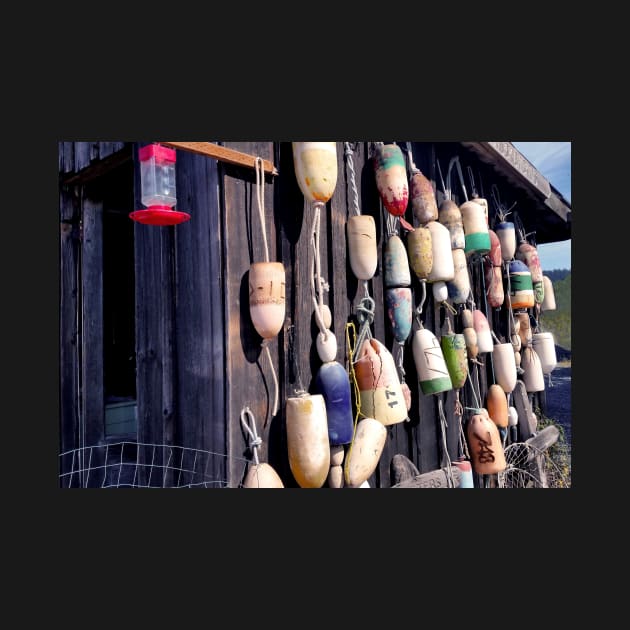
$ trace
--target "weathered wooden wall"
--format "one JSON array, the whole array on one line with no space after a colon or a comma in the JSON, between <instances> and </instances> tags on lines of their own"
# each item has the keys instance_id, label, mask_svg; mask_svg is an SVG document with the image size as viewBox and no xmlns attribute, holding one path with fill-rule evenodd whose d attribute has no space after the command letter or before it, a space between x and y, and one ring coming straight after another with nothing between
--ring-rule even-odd
<instances>
[{"instance_id":1,"label":"weathered wooden wall","mask_svg":"<svg viewBox=\"0 0 630 630\"><path fill-rule=\"evenodd\" d=\"M304 198L295 179L291 142L224 142L225 146L273 161L280 175L265 177L265 224L270 260L284 263L286 274L286 318L281 332L268 344L279 383L279 412L273 416L274 378L249 314L249 266L264 259L263 239L257 205L255 171L178 150L177 155L177 209L191 214L191 220L174 228L135 225L136 329L138 424L138 442L174 444L217 453L209 467L219 486L239 487L252 456L249 437L240 422L241 412L248 406L253 413L262 445L257 455L276 469L287 487L296 487L288 462L285 427L285 400L300 390L311 391L320 362L314 347L318 330L313 317L310 276L312 207ZM88 236L98 238L99 201L84 197L81 211L77 193L84 190L78 172L97 178L106 160L113 166L124 152L137 159L138 143L60 143L60 174L65 182L61 196L62 318L61 343L62 377L62 448L77 447L79 407L75 390L79 363L83 364L85 385L101 377L93 359L79 361L77 331L71 322L90 274L98 274L98 243L91 239L82 245L83 286L77 284L78 245L71 239L72 223L81 212ZM422 474L439 468L444 460L437 401L442 401L447 421L447 452L452 461L460 455L458 418L455 414L455 392L424 396L419 387L411 349L411 335L405 347L404 366L413 401L409 421L388 427L388 437L380 462L369 482L371 487L390 487L390 463L395 454L406 455ZM331 310L338 347L337 360L348 368L347 325L356 321L356 307L362 295L348 262L345 227L352 205L344 143L337 141L338 179L334 195L322 213L320 229L321 274L331 286L325 300ZM372 334L392 350L393 339L384 306L382 258L386 240L386 213L378 197L368 142L351 143L361 212L376 218L380 265L368 288L377 305ZM443 198L436 160L445 174L451 156L459 155L466 174L467 191L471 193L465 166L472 165L479 194L490 200L491 183L498 183L504 204L528 203L523 194L498 180L495 172L459 143L412 143L414 164L433 182L439 204ZM476 306L484 311L492 328L502 337L507 316L506 308L487 310L479 266L472 262L469 266ZM421 322L440 337L445 311L435 305L429 284ZM83 398L93 441L103 440L96 427L102 424L98 401L89 394ZM484 396L492 377L492 356L482 357L483 366L473 368L471 375ZM96 294L83 292L84 324L90 326L91 309L101 307ZM469 382L459 393L464 407L476 406ZM452 174L453 198L459 205L464 201L456 174ZM135 158L135 204L140 208L139 169ZM412 272L412 287L416 302L421 297L421 285ZM455 332L462 332L459 314L454 318ZM415 225L410 205L404 218ZM147 452L138 454L142 462L152 455ZM494 205L490 202L492 227Z\"/></svg>"}]
</instances>

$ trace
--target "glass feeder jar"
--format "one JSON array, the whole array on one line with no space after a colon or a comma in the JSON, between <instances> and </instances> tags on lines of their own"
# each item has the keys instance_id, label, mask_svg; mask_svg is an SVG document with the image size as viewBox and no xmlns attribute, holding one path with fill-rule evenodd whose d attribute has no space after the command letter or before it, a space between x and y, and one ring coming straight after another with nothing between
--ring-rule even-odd
<instances>
[{"instance_id":1,"label":"glass feeder jar","mask_svg":"<svg viewBox=\"0 0 630 630\"><path fill-rule=\"evenodd\" d=\"M176 150L155 143L139 148L141 191L141 202L147 208L130 213L131 218L138 222L153 225L174 225L186 221L190 218L189 214L174 210L177 201L176 194Z\"/></svg>"}]
</instances>

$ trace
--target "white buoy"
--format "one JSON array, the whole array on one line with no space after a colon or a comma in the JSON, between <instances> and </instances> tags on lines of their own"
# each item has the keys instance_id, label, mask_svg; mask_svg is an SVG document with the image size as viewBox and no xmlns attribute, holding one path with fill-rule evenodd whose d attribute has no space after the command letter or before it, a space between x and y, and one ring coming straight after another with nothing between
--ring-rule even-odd
<instances>
[{"instance_id":1,"label":"white buoy","mask_svg":"<svg viewBox=\"0 0 630 630\"><path fill-rule=\"evenodd\" d=\"M517 378L517 373L514 349L512 343L503 343L494 345L493 353L494 371L496 381L501 387L506 394L512 392L516 386Z\"/></svg>"},{"instance_id":2,"label":"white buoy","mask_svg":"<svg viewBox=\"0 0 630 630\"><path fill-rule=\"evenodd\" d=\"M521 366L523 370L523 381L528 393L544 391L545 387L544 380L544 376L540 359L535 350L531 347L525 347L521 354Z\"/></svg>"},{"instance_id":3,"label":"white buoy","mask_svg":"<svg viewBox=\"0 0 630 630\"><path fill-rule=\"evenodd\" d=\"M346 227L349 257L352 271L359 280L370 280L376 272L378 260L376 229L374 218L370 215L353 215L348 218Z\"/></svg>"},{"instance_id":4,"label":"white buoy","mask_svg":"<svg viewBox=\"0 0 630 630\"><path fill-rule=\"evenodd\" d=\"M553 334L550 332L539 332L532 335L532 347L536 352L540 360L542 371L544 375L549 375L555 368L557 364L557 358L555 348L555 342Z\"/></svg>"}]
</instances>

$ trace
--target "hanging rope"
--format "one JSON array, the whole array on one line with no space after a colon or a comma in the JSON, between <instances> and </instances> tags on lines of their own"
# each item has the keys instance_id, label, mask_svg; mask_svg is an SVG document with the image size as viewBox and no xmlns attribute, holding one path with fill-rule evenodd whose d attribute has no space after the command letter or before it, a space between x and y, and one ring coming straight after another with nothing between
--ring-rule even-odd
<instances>
[{"instance_id":1,"label":"hanging rope","mask_svg":"<svg viewBox=\"0 0 630 630\"><path fill-rule=\"evenodd\" d=\"M269 253L266 232L266 228L264 212L264 167L262 158L256 157L255 161L256 181L256 191L259 215L264 246L265 262L269 262Z\"/></svg>"},{"instance_id":2,"label":"hanging rope","mask_svg":"<svg viewBox=\"0 0 630 630\"><path fill-rule=\"evenodd\" d=\"M362 299L357 307L357 320L360 326L359 332L356 343L355 350L359 352L364 341L372 338L371 328L370 327L374 320L375 310L375 302L370 296L362 298Z\"/></svg>"},{"instance_id":3,"label":"hanging rope","mask_svg":"<svg viewBox=\"0 0 630 630\"><path fill-rule=\"evenodd\" d=\"M314 210L314 214L312 226L311 243L313 250L313 255L311 261L311 278L312 282L311 287L312 300L314 307L315 318L320 331L324 336L326 341L329 334L333 334L326 328L324 321L323 309L324 305L323 300L323 292L329 290L329 284L321 277L321 268L320 245L319 240L321 207L325 207L323 202L318 201L313 204Z\"/></svg>"},{"instance_id":4,"label":"hanging rope","mask_svg":"<svg viewBox=\"0 0 630 630\"><path fill-rule=\"evenodd\" d=\"M440 165L439 160L436 159L437 166L440 179L445 198L448 200L451 200L450 179L448 189L445 184Z\"/></svg>"},{"instance_id":5,"label":"hanging rope","mask_svg":"<svg viewBox=\"0 0 630 630\"><path fill-rule=\"evenodd\" d=\"M447 177L447 181L450 189L450 175L453 164L457 167L460 182L463 192L466 203L468 200L468 196L463 175L460 162L458 156L454 156L450 161L449 166Z\"/></svg>"},{"instance_id":6,"label":"hanging rope","mask_svg":"<svg viewBox=\"0 0 630 630\"><path fill-rule=\"evenodd\" d=\"M344 154L349 173L348 182L349 182L352 194L352 210L355 215L361 215L358 199L358 191L356 186L355 173L353 161L353 151L350 142L344 142Z\"/></svg>"},{"instance_id":7,"label":"hanging rope","mask_svg":"<svg viewBox=\"0 0 630 630\"><path fill-rule=\"evenodd\" d=\"M406 144L406 153L407 151L409 169L411 176L416 174L421 172L420 171L415 164L413 159L412 148L411 143L407 141Z\"/></svg>"},{"instance_id":8,"label":"hanging rope","mask_svg":"<svg viewBox=\"0 0 630 630\"><path fill-rule=\"evenodd\" d=\"M452 468L452 463L448 452L447 437L446 438L447 423L443 407L442 399L438 397L438 412L440 420L441 433L442 437L442 458L441 467L446 467L447 473L448 486L454 489L455 485Z\"/></svg>"},{"instance_id":9,"label":"hanging rope","mask_svg":"<svg viewBox=\"0 0 630 630\"><path fill-rule=\"evenodd\" d=\"M424 328L423 327L420 317L422 313L424 303L426 299L426 280L421 280L420 282L422 290L422 297L419 304L415 310L416 316L416 320L420 328Z\"/></svg>"},{"instance_id":10,"label":"hanging rope","mask_svg":"<svg viewBox=\"0 0 630 630\"><path fill-rule=\"evenodd\" d=\"M255 419L254 415L249 407L244 407L241 412L240 417L241 422L244 428L249 435L251 439L249 447L251 449L255 465L259 466L259 460L257 452L257 449L261 447L262 443L262 439L258 435L256 429ZM247 423L246 416L250 419L251 428Z\"/></svg>"},{"instance_id":11,"label":"hanging rope","mask_svg":"<svg viewBox=\"0 0 630 630\"><path fill-rule=\"evenodd\" d=\"M468 165L467 169L470 181L472 194L473 197L478 197L477 188L476 190L475 184L472 167Z\"/></svg>"}]
</instances>

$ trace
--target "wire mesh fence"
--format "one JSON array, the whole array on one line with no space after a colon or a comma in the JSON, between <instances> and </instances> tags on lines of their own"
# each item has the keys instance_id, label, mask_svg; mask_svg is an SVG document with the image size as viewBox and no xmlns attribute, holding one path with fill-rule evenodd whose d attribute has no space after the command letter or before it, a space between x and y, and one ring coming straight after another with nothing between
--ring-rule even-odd
<instances>
[{"instance_id":1,"label":"wire mesh fence","mask_svg":"<svg viewBox=\"0 0 630 630\"><path fill-rule=\"evenodd\" d=\"M172 445L140 443L123 441L117 443L84 447L68 451L60 454L59 480L62 488L228 488L227 473L227 456L209 451Z\"/></svg>"}]
</instances>

